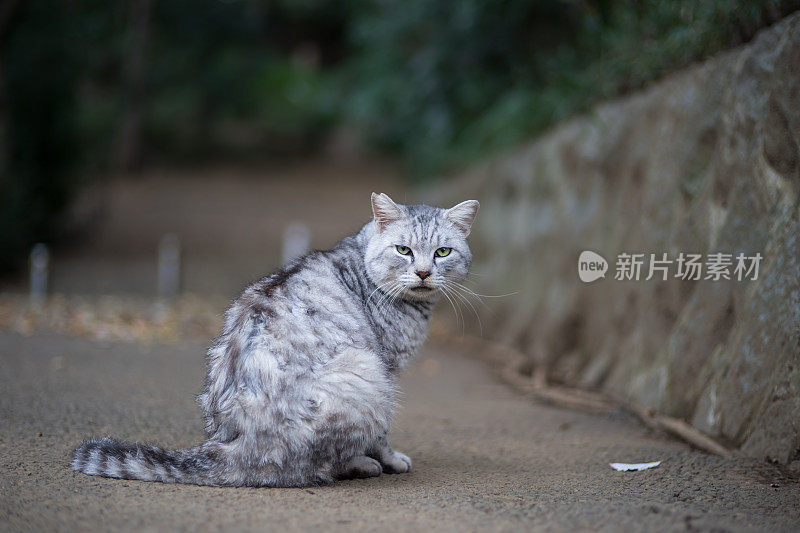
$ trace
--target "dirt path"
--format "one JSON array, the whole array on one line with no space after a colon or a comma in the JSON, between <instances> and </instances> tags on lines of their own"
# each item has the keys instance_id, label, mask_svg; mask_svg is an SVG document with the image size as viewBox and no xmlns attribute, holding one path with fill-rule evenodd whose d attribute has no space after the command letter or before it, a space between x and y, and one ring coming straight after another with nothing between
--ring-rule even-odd
<instances>
[{"instance_id":1,"label":"dirt path","mask_svg":"<svg viewBox=\"0 0 800 533\"><path fill-rule=\"evenodd\" d=\"M203 381L202 345L144 346L133 344L103 344L51 336L26 337L0 333L0 529L51 531L95 530L212 531L227 529L260 531L293 529L422 531L429 530L642 530L796 530L800 527L800 486L770 465L748 460L727 461L688 450L684 445L650 433L623 415L595 416L536 405L499 384L479 361L428 347L401 380L405 398L393 434L393 444L415 460L415 472L308 489L240 489L181 486L90 477L70 471L67 458L72 447L87 435L106 435L157 442L167 446L189 446L202 438L201 420L193 399ZM611 461L637 462L663 460L661 467L643 472L619 473L608 468Z\"/></svg>"},{"instance_id":2,"label":"dirt path","mask_svg":"<svg viewBox=\"0 0 800 533\"><path fill-rule=\"evenodd\" d=\"M282 235L291 222L303 222L311 231L311 247L327 248L358 229L370 219L370 192L383 191L402 201L409 199L407 188L397 178L397 171L385 163L313 160L273 167L215 167L192 170L151 170L144 174L111 181L104 188L86 191L86 199L78 202L74 208L75 213L93 212L101 205L100 215L78 242L63 242L53 250L50 272L50 290L54 293L94 295L101 294L129 294L153 296L156 290L156 252L159 241L167 232L180 236L182 248L182 287L185 292L233 298L249 283L279 267ZM27 290L26 272L19 272L14 278L0 278L0 291L18 292Z\"/></svg>"}]
</instances>

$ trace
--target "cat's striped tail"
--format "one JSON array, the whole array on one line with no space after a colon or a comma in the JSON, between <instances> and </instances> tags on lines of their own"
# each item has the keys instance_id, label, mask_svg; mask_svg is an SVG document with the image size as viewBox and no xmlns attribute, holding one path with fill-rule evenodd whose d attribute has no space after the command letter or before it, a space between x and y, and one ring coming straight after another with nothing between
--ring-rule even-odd
<instances>
[{"instance_id":1,"label":"cat's striped tail","mask_svg":"<svg viewBox=\"0 0 800 533\"><path fill-rule=\"evenodd\" d=\"M191 449L179 450L167 450L155 446L137 443L130 443L107 438L87 440L75 449L72 456L72 469L86 474L113 478L204 485L221 485L219 476L214 474L220 470L220 455L218 447L208 442Z\"/></svg>"}]
</instances>

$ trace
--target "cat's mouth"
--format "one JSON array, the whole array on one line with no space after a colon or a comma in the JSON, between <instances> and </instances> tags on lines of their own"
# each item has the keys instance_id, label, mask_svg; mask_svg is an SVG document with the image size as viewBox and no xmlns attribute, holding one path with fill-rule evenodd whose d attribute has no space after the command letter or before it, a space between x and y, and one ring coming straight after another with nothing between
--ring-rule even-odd
<instances>
[{"instance_id":1,"label":"cat's mouth","mask_svg":"<svg viewBox=\"0 0 800 533\"><path fill-rule=\"evenodd\" d=\"M429 286L423 285L420 285L412 287L411 288L412 291L420 293L424 293L429 292L434 290L434 288Z\"/></svg>"}]
</instances>

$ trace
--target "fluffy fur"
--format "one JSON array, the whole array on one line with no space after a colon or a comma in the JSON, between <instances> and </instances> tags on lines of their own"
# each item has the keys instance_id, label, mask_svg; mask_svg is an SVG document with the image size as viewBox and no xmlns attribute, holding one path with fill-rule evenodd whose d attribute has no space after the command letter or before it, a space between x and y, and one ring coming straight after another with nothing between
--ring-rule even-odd
<instances>
[{"instance_id":1,"label":"fluffy fur","mask_svg":"<svg viewBox=\"0 0 800 533\"><path fill-rule=\"evenodd\" d=\"M469 200L447 210L424 205L398 206L386 194L372 196L373 219L355 235L346 238L328 251L314 251L248 287L227 311L224 328L208 352L208 373L204 391L198 398L204 415L207 441L187 450L167 450L144 444L122 442L108 438L87 440L73 452L73 469L89 474L116 478L222 486L303 486L327 483L339 478L376 476L382 472L401 473L411 470L411 459L391 448L387 439L394 403L396 374L423 343L427 335L432 307L449 283L464 280L472 258L466 240L479 203Z\"/></svg>"}]
</instances>

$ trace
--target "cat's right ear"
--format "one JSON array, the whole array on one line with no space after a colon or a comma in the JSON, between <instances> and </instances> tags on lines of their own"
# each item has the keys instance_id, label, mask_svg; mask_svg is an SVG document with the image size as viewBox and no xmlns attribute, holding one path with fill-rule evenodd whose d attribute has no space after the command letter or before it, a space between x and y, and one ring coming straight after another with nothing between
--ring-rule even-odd
<instances>
[{"instance_id":1,"label":"cat's right ear","mask_svg":"<svg viewBox=\"0 0 800 533\"><path fill-rule=\"evenodd\" d=\"M373 192L371 196L371 201L374 220L377 228L379 232L383 231L389 224L404 218L404 214L401 208L396 204L392 200L389 196L383 193L377 194Z\"/></svg>"}]
</instances>

